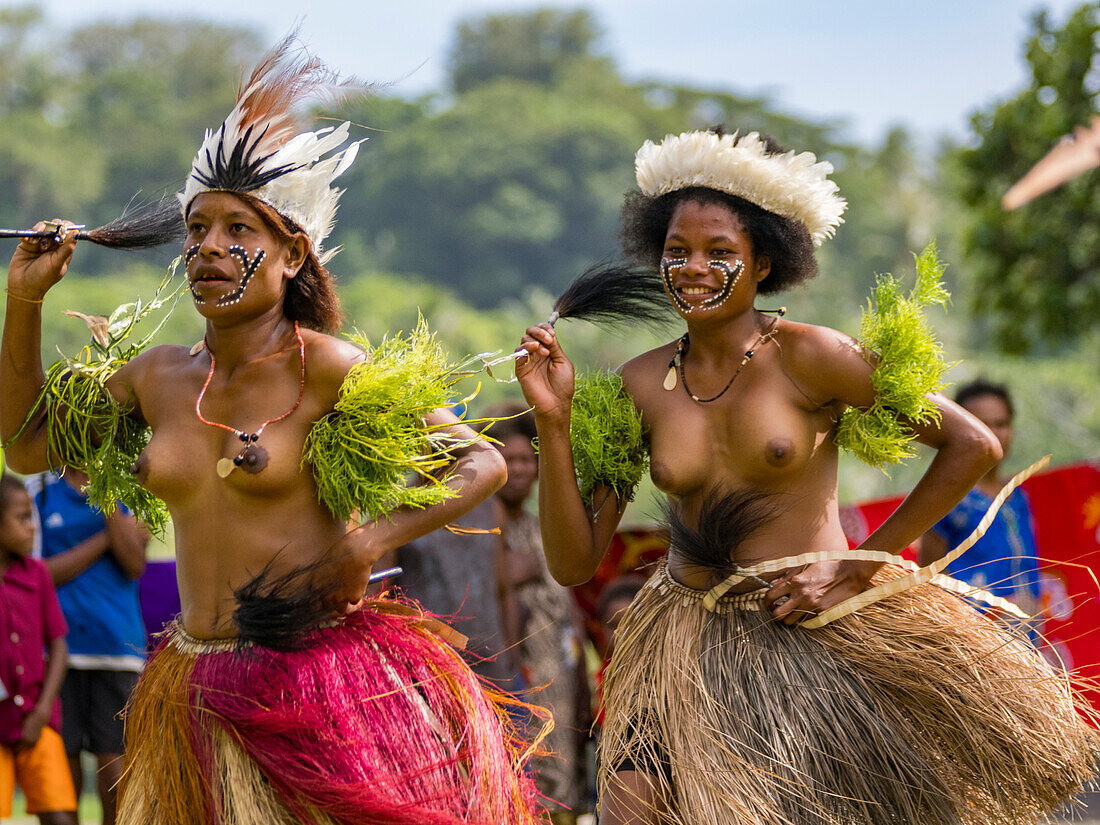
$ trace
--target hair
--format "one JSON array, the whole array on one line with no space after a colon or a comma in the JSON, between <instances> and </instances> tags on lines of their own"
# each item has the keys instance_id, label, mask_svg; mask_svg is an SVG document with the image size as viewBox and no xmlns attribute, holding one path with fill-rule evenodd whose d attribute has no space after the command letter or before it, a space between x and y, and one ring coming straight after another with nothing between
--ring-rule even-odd
<instances>
[{"instance_id":1,"label":"hair","mask_svg":"<svg viewBox=\"0 0 1100 825\"><path fill-rule=\"evenodd\" d=\"M11 503L12 498L17 492L27 493L26 488L22 481L12 474L4 472L0 477L0 517L6 512Z\"/></svg>"},{"instance_id":2,"label":"hair","mask_svg":"<svg viewBox=\"0 0 1100 825\"><path fill-rule=\"evenodd\" d=\"M989 395L999 398L1005 405L1009 413L1010 418L1015 418L1014 406L1008 389L1005 385L992 382L979 378L959 387L955 395L955 402L964 407L969 400L982 396Z\"/></svg>"},{"instance_id":3,"label":"hair","mask_svg":"<svg viewBox=\"0 0 1100 825\"><path fill-rule=\"evenodd\" d=\"M344 316L336 290L334 278L319 260L306 236L309 247L307 257L295 277L288 279L283 304L284 315L289 319L316 331L332 334L340 329ZM296 235L304 235L304 231L297 223L283 215L265 202L247 192L228 192L240 199L256 211L281 243L290 243Z\"/></svg>"},{"instance_id":4,"label":"hair","mask_svg":"<svg viewBox=\"0 0 1100 825\"><path fill-rule=\"evenodd\" d=\"M486 427L485 432L489 435L499 440L515 436L521 436L533 442L537 437L537 431L533 412L526 403L518 401L505 401L493 405L486 410L484 414L486 418L503 419L491 423L491 427Z\"/></svg>"},{"instance_id":5,"label":"hair","mask_svg":"<svg viewBox=\"0 0 1100 825\"><path fill-rule=\"evenodd\" d=\"M602 623L606 623L612 617L607 615L607 612L615 601L624 599L632 601L648 580L644 574L633 573L619 576L613 579L606 584L598 597L596 606L597 616Z\"/></svg>"},{"instance_id":6,"label":"hair","mask_svg":"<svg viewBox=\"0 0 1100 825\"><path fill-rule=\"evenodd\" d=\"M637 190L627 193L621 212L620 239L623 251L629 260L648 266L656 266L662 256L669 223L677 208L684 202L723 206L737 219L750 241L754 256L766 256L771 263L770 273L758 286L759 294L772 294L815 277L818 273L812 238L802 222L773 213L741 197L704 186L690 186L657 196L649 196ZM763 137L769 155L782 154L785 150L771 138ZM725 130L716 126L712 131L721 135Z\"/></svg>"}]
</instances>

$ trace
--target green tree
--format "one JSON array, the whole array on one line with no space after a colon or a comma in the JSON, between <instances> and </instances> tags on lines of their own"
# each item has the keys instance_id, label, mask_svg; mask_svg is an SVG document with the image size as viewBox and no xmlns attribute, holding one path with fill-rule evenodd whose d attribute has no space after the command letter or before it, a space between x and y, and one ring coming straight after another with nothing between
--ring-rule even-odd
<instances>
[{"instance_id":1,"label":"green tree","mask_svg":"<svg viewBox=\"0 0 1100 825\"><path fill-rule=\"evenodd\" d=\"M1035 15L1025 53L1033 76L1027 88L1009 100L974 115L971 123L974 145L953 150L944 158L944 175L963 205L960 238L970 276L968 302L984 323L977 334L988 333L1007 352L1048 351L1070 343L1100 319L1100 190L1095 175L1086 175L1010 214L1001 209L1000 198L1059 138L1085 122L1099 109L1100 64L1096 45L1100 36L1100 2L1087 2L1074 11L1059 28L1044 10Z\"/></svg>"},{"instance_id":2,"label":"green tree","mask_svg":"<svg viewBox=\"0 0 1100 825\"><path fill-rule=\"evenodd\" d=\"M541 9L531 12L489 15L459 23L448 61L451 87L459 95L479 85L502 77L553 86L563 68L574 62L608 64L609 60L596 54L593 49L602 34L591 13L585 10L566 11L553 9Z\"/></svg>"}]
</instances>

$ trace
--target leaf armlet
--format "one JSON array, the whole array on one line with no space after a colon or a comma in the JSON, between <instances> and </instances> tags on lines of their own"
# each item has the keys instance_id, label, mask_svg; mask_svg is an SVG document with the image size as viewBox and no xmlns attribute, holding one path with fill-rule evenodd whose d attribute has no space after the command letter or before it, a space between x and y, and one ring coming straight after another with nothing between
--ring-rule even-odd
<instances>
[{"instance_id":1,"label":"leaf armlet","mask_svg":"<svg viewBox=\"0 0 1100 825\"><path fill-rule=\"evenodd\" d=\"M571 409L570 438L573 459L582 500L591 509L596 486L603 485L614 491L622 504L632 499L637 485L648 468L649 458L641 416L623 385L622 377L612 372L593 370L583 374L578 378Z\"/></svg>"},{"instance_id":2,"label":"leaf armlet","mask_svg":"<svg viewBox=\"0 0 1100 825\"><path fill-rule=\"evenodd\" d=\"M316 422L308 433L303 452L303 464L311 466L319 499L337 519L346 520L356 513L374 519L401 507L425 508L460 494L447 484L453 470L453 452L484 437L466 439L448 432L445 427L426 424L426 417L434 410L455 405L451 387L466 374L449 362L442 348L421 318L415 330L407 336L388 336L375 348L358 332L348 337L367 354L365 359L352 367L344 378L333 411Z\"/></svg>"},{"instance_id":3,"label":"leaf armlet","mask_svg":"<svg viewBox=\"0 0 1100 825\"><path fill-rule=\"evenodd\" d=\"M72 467L88 474L87 496L91 505L110 516L120 501L155 534L163 535L169 515L164 503L141 486L132 469L150 438L150 430L131 415L134 404L117 401L108 390L107 381L123 366L147 348L171 312L182 290L169 288L178 258L149 302L138 301L118 307L108 318L73 312L67 314L86 321L93 338L74 358L63 357L48 368L42 392L13 440L17 440L35 417L45 410L49 461L58 468ZM162 313L153 331L138 339L135 326L158 313Z\"/></svg>"},{"instance_id":4,"label":"leaf armlet","mask_svg":"<svg viewBox=\"0 0 1100 825\"><path fill-rule=\"evenodd\" d=\"M950 297L941 282L944 265L939 261L934 240L916 258L917 283L907 296L903 294L898 280L889 275L880 275L861 320L860 338L864 351L877 353L878 361L871 377L875 392L874 404L864 409L849 408L841 417L836 434L836 443L866 463L880 469L913 456L912 441L916 436L902 419L918 422L939 422L939 411L928 395L944 388L943 376L948 366L943 359L942 348L931 330L924 308L930 304L945 305Z\"/></svg>"}]
</instances>

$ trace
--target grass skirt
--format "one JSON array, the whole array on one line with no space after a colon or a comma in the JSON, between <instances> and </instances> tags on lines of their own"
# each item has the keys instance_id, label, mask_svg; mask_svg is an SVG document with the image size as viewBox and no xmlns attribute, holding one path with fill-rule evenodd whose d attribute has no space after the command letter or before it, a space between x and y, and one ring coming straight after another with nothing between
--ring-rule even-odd
<instances>
[{"instance_id":1,"label":"grass skirt","mask_svg":"<svg viewBox=\"0 0 1100 825\"><path fill-rule=\"evenodd\" d=\"M662 822L689 825L732 823L739 825L875 825L1032 824L1073 796L1094 772L1098 740L1065 676L1052 671L1033 648L953 595L931 585L913 587L819 629L809 630L777 623L754 595L726 596L711 613L702 604L703 593L676 584L663 565L622 618L606 683L606 706L599 783L603 800L617 768L646 771L667 808ZM876 583L901 573L887 568L876 575Z\"/></svg>"},{"instance_id":2,"label":"grass skirt","mask_svg":"<svg viewBox=\"0 0 1100 825\"><path fill-rule=\"evenodd\" d=\"M278 825L289 822L313 825L450 825L454 823L529 823L537 821L534 785L522 770L526 753L512 726L509 709L515 702L479 681L452 648L423 626L418 616L378 599L334 626L308 632L304 649L288 652L230 642L205 642L191 638L178 626L166 632L147 667L126 715L127 765L120 792L119 823L123 825Z\"/></svg>"}]
</instances>

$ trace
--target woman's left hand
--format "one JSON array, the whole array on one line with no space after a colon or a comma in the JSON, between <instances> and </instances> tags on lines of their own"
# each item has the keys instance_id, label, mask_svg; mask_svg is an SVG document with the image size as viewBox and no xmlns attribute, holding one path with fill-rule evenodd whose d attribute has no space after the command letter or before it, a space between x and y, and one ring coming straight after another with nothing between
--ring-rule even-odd
<instances>
[{"instance_id":1,"label":"woman's left hand","mask_svg":"<svg viewBox=\"0 0 1100 825\"><path fill-rule=\"evenodd\" d=\"M787 570L773 580L764 600L776 619L790 625L794 625L864 591L880 564L869 562L847 560L819 562Z\"/></svg>"}]
</instances>

